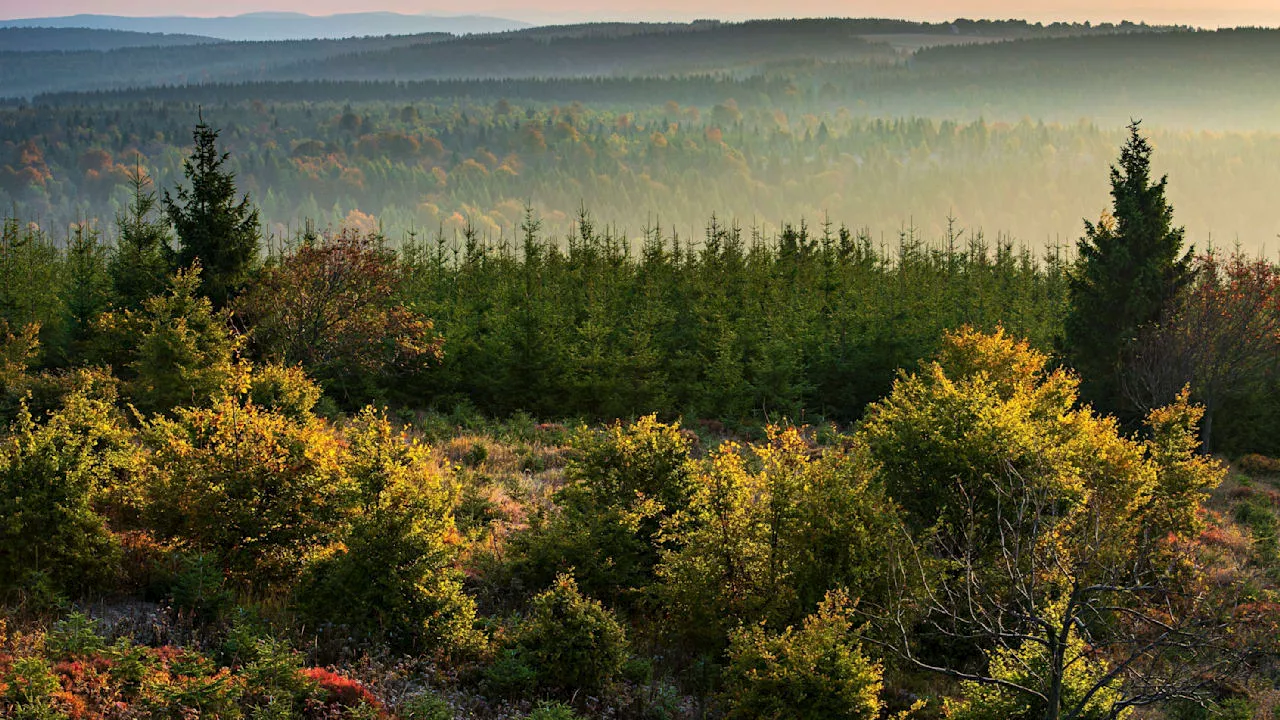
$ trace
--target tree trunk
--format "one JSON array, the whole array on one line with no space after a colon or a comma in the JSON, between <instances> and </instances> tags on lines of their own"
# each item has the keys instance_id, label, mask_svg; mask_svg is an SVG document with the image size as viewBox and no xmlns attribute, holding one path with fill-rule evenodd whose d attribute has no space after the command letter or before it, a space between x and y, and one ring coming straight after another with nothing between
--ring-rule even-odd
<instances>
[{"instance_id":1,"label":"tree trunk","mask_svg":"<svg viewBox=\"0 0 1280 720\"><path fill-rule=\"evenodd\" d=\"M1066 644L1065 637L1056 637L1051 632L1049 640L1049 662L1050 682L1046 694L1045 720L1059 720L1061 714L1063 677L1065 670L1065 650Z\"/></svg>"}]
</instances>

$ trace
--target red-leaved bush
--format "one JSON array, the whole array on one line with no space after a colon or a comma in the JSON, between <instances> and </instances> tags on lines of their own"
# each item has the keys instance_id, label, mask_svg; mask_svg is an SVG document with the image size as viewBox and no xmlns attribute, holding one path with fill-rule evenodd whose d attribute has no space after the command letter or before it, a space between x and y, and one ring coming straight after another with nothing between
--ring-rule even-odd
<instances>
[{"instance_id":1,"label":"red-leaved bush","mask_svg":"<svg viewBox=\"0 0 1280 720\"><path fill-rule=\"evenodd\" d=\"M302 671L305 676L318 684L323 693L327 705L343 708L354 708L364 704L377 709L381 717L388 717L383 705L364 685L357 681L324 668L310 668Z\"/></svg>"}]
</instances>

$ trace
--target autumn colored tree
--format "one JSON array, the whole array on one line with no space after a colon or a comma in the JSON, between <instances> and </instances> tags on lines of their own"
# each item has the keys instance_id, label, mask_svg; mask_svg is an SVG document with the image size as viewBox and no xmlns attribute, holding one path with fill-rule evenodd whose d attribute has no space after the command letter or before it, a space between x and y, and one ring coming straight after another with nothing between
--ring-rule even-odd
<instances>
[{"instance_id":1,"label":"autumn colored tree","mask_svg":"<svg viewBox=\"0 0 1280 720\"><path fill-rule=\"evenodd\" d=\"M1186 385L1191 387L1194 397L1205 406L1201 435L1205 448L1212 449L1214 420L1224 403L1235 397L1261 392L1267 371L1274 367L1276 354L1280 347L1280 274L1274 264L1265 260L1247 258L1238 252L1224 259L1213 252L1195 259L1192 282L1166 309L1162 322L1145 330L1128 356L1122 387L1131 404L1146 411L1170 402Z\"/></svg>"},{"instance_id":2,"label":"autumn colored tree","mask_svg":"<svg viewBox=\"0 0 1280 720\"><path fill-rule=\"evenodd\" d=\"M347 230L311 238L264 273L245 296L236 303L235 311L249 330L250 346L259 357L288 365L299 364L339 400L353 404L385 388L388 381L420 372L441 356L441 338L433 332L432 322L404 305L399 297L404 273L395 253L385 248L378 237Z\"/></svg>"}]
</instances>

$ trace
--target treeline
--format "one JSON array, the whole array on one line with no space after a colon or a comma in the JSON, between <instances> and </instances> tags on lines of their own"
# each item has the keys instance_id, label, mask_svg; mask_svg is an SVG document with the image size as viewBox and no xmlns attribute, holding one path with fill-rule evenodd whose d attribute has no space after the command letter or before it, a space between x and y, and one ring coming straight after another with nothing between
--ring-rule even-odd
<instances>
[{"instance_id":1,"label":"treeline","mask_svg":"<svg viewBox=\"0 0 1280 720\"><path fill-rule=\"evenodd\" d=\"M380 398L405 405L450 410L461 403L491 416L523 412L539 417L617 418L651 412L749 425L784 417L854 421L867 403L887 392L897 370L932 352L944 330L965 325L992 328L1002 325L1048 350L1060 331L1064 304L1066 258L1059 250L1045 257L973 234L931 247L909 234L886 246L844 227L789 225L773 237L712 221L703 237L680 237L655 227L637 244L596 224L584 212L561 241L542 232L534 215L525 216L522 236L513 242L488 242L469 227L458 236L411 237L398 251L396 302L433 321L448 348L438 366L387 385L358 388L348 403ZM78 305L87 294L103 310L112 302L106 286L82 287L85 282L106 283L114 251L90 229L79 230L65 247L11 219L3 235L4 318L12 329L34 324L42 328L43 366L76 365L90 321ZM324 242L318 235L302 239L351 262L362 230L352 227ZM270 263L289 262L287 249Z\"/></svg>"},{"instance_id":2,"label":"treeline","mask_svg":"<svg viewBox=\"0 0 1280 720\"><path fill-rule=\"evenodd\" d=\"M282 68L276 75L281 80L315 79L340 80L499 79L506 78L644 76L663 76L712 72L756 74L767 63L796 58L893 62L898 58L889 47L861 37L858 21L824 20L793 20L711 24L691 31L655 29L649 32L630 34L578 34L556 37L528 36L522 32L462 37L436 47L422 45L395 50L366 52L321 63Z\"/></svg>"}]
</instances>

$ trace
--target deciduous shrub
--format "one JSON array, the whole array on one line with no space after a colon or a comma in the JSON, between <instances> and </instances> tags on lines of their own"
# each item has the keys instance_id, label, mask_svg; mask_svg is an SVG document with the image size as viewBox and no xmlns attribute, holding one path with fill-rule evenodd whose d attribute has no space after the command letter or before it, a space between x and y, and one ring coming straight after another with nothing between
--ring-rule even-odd
<instances>
[{"instance_id":1,"label":"deciduous shrub","mask_svg":"<svg viewBox=\"0 0 1280 720\"><path fill-rule=\"evenodd\" d=\"M382 246L380 238L346 230L336 235L310 238L277 266L267 269L249 292L237 302L237 311L252 329L249 337L256 354L267 360L291 365L300 364L336 397L349 404L362 401L391 379L420 372L440 357L441 343L429 320L403 305L398 296L404 272L395 253Z\"/></svg>"},{"instance_id":2,"label":"deciduous shrub","mask_svg":"<svg viewBox=\"0 0 1280 720\"><path fill-rule=\"evenodd\" d=\"M1062 679L1062 708L1074 712L1072 716L1084 720L1122 719L1133 715L1133 707L1123 707L1112 713L1119 698L1115 688L1119 683L1104 684L1091 698L1085 695L1110 669L1106 662L1090 650L1078 636L1072 634L1064 651L1068 659ZM961 684L961 698L947 706L947 716L953 720L1002 720L1045 717L1047 708L1024 693L1015 693L1000 685L967 681ZM1015 650L996 649L988 654L988 676L1016 686L1038 688L1048 687L1049 676L1048 649L1043 643L1028 641Z\"/></svg>"},{"instance_id":3,"label":"deciduous shrub","mask_svg":"<svg viewBox=\"0 0 1280 720\"><path fill-rule=\"evenodd\" d=\"M1236 463L1239 470L1248 474L1261 476L1280 475L1280 460L1256 453L1243 456Z\"/></svg>"},{"instance_id":4,"label":"deciduous shrub","mask_svg":"<svg viewBox=\"0 0 1280 720\"><path fill-rule=\"evenodd\" d=\"M846 593L834 590L822 602L815 614L805 618L800 630L789 627L777 634L757 625L742 628L732 633L722 695L727 717L736 720L874 720L881 717L881 666L864 656L852 625L852 606Z\"/></svg>"},{"instance_id":5,"label":"deciduous shrub","mask_svg":"<svg viewBox=\"0 0 1280 720\"><path fill-rule=\"evenodd\" d=\"M228 396L210 408L179 408L172 418L158 418L147 424L144 435L152 450L149 486L150 516L159 534L179 539L197 551L213 552L237 578L266 588L270 583L296 578L306 557L340 537L352 510L356 488L343 469L347 457L335 433L318 420L292 418Z\"/></svg>"}]
</instances>

